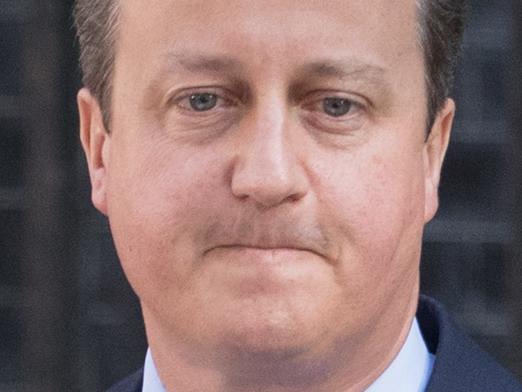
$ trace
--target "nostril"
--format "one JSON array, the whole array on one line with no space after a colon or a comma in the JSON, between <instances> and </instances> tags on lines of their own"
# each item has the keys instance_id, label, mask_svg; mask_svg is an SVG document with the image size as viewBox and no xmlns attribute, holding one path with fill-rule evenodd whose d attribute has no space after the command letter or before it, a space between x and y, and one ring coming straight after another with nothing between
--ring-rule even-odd
<instances>
[{"instance_id":1,"label":"nostril","mask_svg":"<svg viewBox=\"0 0 522 392\"><path fill-rule=\"evenodd\" d=\"M270 176L266 174L242 171L244 172L235 173L232 179L231 189L234 196L242 201L249 200L266 208L276 206L286 202L298 202L306 193L306 182L302 179L300 174L295 172L290 176Z\"/></svg>"},{"instance_id":2,"label":"nostril","mask_svg":"<svg viewBox=\"0 0 522 392\"><path fill-rule=\"evenodd\" d=\"M266 129L262 128L248 129L252 138L244 140L238 147L231 165L230 178L231 193L240 200L249 200L265 208L275 206L285 202L296 202L305 195L308 187L306 172L299 157L299 147L287 140L288 135L282 127Z\"/></svg>"}]
</instances>

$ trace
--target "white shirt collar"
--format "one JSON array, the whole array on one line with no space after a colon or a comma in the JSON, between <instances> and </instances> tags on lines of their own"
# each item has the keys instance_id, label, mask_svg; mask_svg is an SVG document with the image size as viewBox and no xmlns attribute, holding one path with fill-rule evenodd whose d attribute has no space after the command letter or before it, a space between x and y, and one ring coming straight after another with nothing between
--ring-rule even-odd
<instances>
[{"instance_id":1,"label":"white shirt collar","mask_svg":"<svg viewBox=\"0 0 522 392\"><path fill-rule=\"evenodd\" d=\"M414 319L408 336L403 346L395 358L385 371L381 375L365 392L387 392L391 391L412 392L423 392L426 388L432 372L435 356L430 354L423 339L417 320L418 319Z\"/></svg>"},{"instance_id":2,"label":"white shirt collar","mask_svg":"<svg viewBox=\"0 0 522 392\"><path fill-rule=\"evenodd\" d=\"M142 392L167 392L161 381L159 376L151 354L150 347L147 352L145 361L143 379L143 383Z\"/></svg>"},{"instance_id":3,"label":"white shirt collar","mask_svg":"<svg viewBox=\"0 0 522 392\"><path fill-rule=\"evenodd\" d=\"M430 377L435 357L429 353L426 346L420 331L416 318L412 324L410 331L405 343L398 354L389 366L381 375L365 392L387 392L391 391L412 392L424 392ZM144 368L143 387L142 392L167 392L162 384L149 349L146 356Z\"/></svg>"}]
</instances>

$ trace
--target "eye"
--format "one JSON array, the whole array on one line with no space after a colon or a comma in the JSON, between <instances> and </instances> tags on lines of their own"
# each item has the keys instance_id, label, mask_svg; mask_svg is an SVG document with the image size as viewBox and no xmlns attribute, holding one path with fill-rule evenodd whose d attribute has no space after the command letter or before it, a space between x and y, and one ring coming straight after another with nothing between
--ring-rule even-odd
<instances>
[{"instance_id":1,"label":"eye","mask_svg":"<svg viewBox=\"0 0 522 392\"><path fill-rule=\"evenodd\" d=\"M303 111L303 118L311 128L330 134L341 135L352 134L363 127L369 116L371 104L368 100L358 94L336 90L317 90L309 94L303 101L302 108L306 110Z\"/></svg>"},{"instance_id":2,"label":"eye","mask_svg":"<svg viewBox=\"0 0 522 392\"><path fill-rule=\"evenodd\" d=\"M330 116L335 117L340 117L345 115L349 113L355 104L349 99L333 97L323 99L323 108L324 112Z\"/></svg>"},{"instance_id":3,"label":"eye","mask_svg":"<svg viewBox=\"0 0 522 392\"><path fill-rule=\"evenodd\" d=\"M189 98L189 102L191 107L194 111L201 112L210 110L216 107L218 101L218 97L216 94L208 93L198 93L192 94Z\"/></svg>"}]
</instances>

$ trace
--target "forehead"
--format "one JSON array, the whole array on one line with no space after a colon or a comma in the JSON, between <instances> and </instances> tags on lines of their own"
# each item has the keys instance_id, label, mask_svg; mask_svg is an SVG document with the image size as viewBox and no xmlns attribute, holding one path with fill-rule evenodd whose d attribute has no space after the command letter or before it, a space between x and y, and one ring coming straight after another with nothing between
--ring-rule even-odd
<instances>
[{"instance_id":1,"label":"forehead","mask_svg":"<svg viewBox=\"0 0 522 392\"><path fill-rule=\"evenodd\" d=\"M207 1L188 0L128 0L121 3L119 50L139 50L141 55L175 48L177 52L187 51L214 52L233 51L238 57L242 54L250 60L266 61L273 57L290 60L290 54L305 57L312 52L316 58L336 51L344 57L366 58L367 62L377 61L392 62L405 55L414 51L420 52L417 37L417 9L415 0L334 0L328 1L302 0L218 0Z\"/></svg>"}]
</instances>

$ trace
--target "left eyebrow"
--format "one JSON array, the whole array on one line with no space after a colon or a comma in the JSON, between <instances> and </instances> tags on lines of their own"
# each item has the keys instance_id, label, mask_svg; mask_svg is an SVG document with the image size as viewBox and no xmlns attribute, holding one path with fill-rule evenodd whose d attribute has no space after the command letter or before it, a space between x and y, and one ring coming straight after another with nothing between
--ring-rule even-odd
<instances>
[{"instance_id":1,"label":"left eyebrow","mask_svg":"<svg viewBox=\"0 0 522 392\"><path fill-rule=\"evenodd\" d=\"M384 83L386 78L386 69L380 66L351 59L346 60L319 60L308 63L299 68L298 74L304 77L339 78L337 79L362 79L370 81Z\"/></svg>"},{"instance_id":2,"label":"left eyebrow","mask_svg":"<svg viewBox=\"0 0 522 392\"><path fill-rule=\"evenodd\" d=\"M292 89L295 92L300 91L301 87L307 85L312 81L319 81L323 80L328 82L330 80L344 82L361 86L368 90L373 92L372 103L381 102L381 107L387 107L393 94L393 89L388 70L380 65L365 62L355 59L348 58L339 60L321 59L307 63L298 68L297 73L297 79Z\"/></svg>"}]
</instances>

